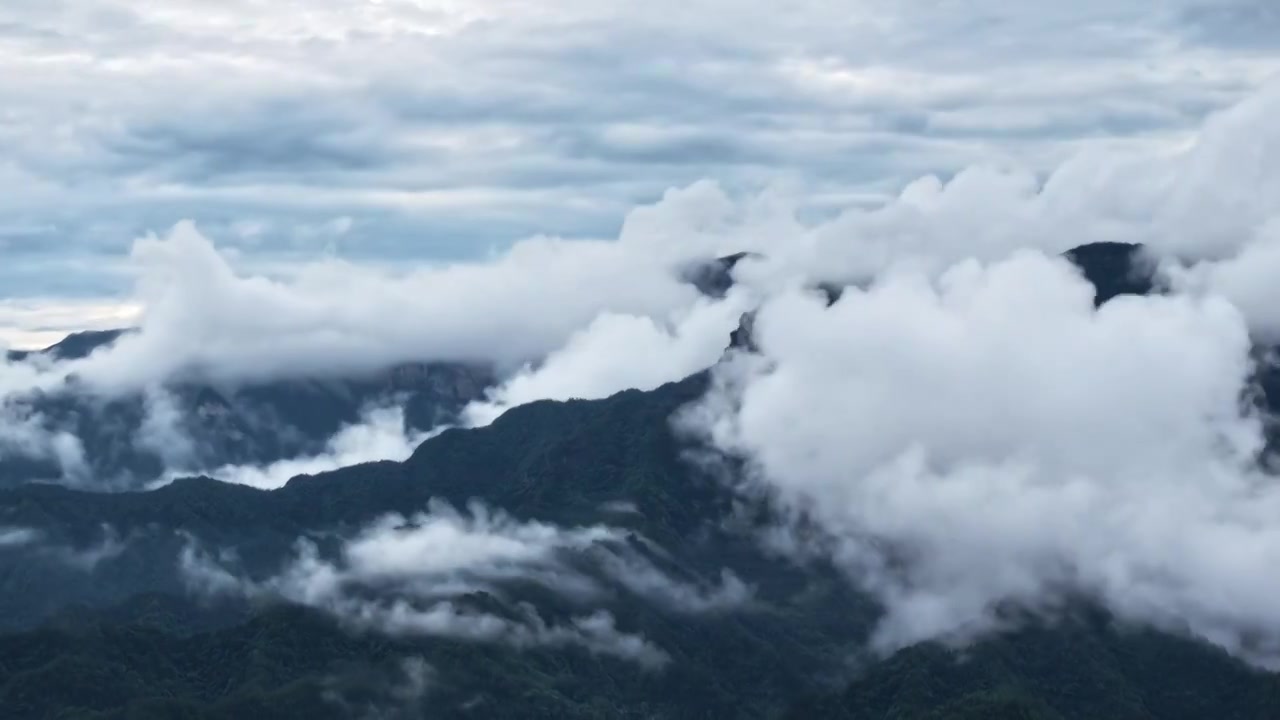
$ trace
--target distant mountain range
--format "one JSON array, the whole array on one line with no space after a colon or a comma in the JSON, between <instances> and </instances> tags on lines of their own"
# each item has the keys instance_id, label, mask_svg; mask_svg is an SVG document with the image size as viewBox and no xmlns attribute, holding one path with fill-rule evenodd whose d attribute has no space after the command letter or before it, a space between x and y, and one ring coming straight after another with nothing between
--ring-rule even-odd
<instances>
[{"instance_id":1,"label":"distant mountain range","mask_svg":"<svg viewBox=\"0 0 1280 720\"><path fill-rule=\"evenodd\" d=\"M822 560L800 565L765 550L753 532L769 526L770 509L734 494L725 481L733 462L706 462L705 450L673 428L671 416L706 393L706 372L648 392L628 391L598 401L538 402L512 409L487 428L449 430L425 442L404 463L380 462L295 479L279 490L263 491L196 477L148 492L99 493L25 482L33 472L10 467L0 500L0 704L5 718L841 718L911 720L1265 719L1280 716L1280 680L1193 640L1124 628L1085 601L1055 624L1027 617L1020 628L961 652L927 643L881 659L863 650L879 609ZM262 462L315 447L372 401L405 394L414 427L430 428L482 393L492 378L472 368L416 364L359 380L296 380L225 392L199 385L174 389L190 434L211 450L204 462ZM52 423L77 427L96 472L146 477L158 459L119 447L141 428L142 397L97 407L74 396L29 398ZM1067 253L1097 289L1097 303L1157 288L1136 246L1098 245ZM430 588L413 583L443 547L449 558L499 554L482 578L464 571L436 575ZM358 545L419 526L435 528L424 543L387 546L360 575ZM728 290L733 258L698 280L710 295ZM86 353L114 337L74 337L48 353ZM510 540L554 549L532 560ZM749 349L750 317L728 343ZM463 618L467 633L445 626ZM1264 390L1278 386L1264 370Z\"/></svg>"},{"instance_id":2,"label":"distant mountain range","mask_svg":"<svg viewBox=\"0 0 1280 720\"><path fill-rule=\"evenodd\" d=\"M13 350L7 351L8 361L25 361L37 356L45 356L54 360L70 360L83 359L99 349L109 345L129 331L125 329L115 329L100 331L88 331L72 333L59 342L42 350L29 351Z\"/></svg>"},{"instance_id":3,"label":"distant mountain range","mask_svg":"<svg viewBox=\"0 0 1280 720\"><path fill-rule=\"evenodd\" d=\"M74 384L49 392L34 392L4 399L6 414L31 419L47 433L66 431L81 441L85 462L83 474L93 487L105 489L139 488L160 478L169 467L164 454L181 449L183 466L195 473L230 465L260 465L323 453L327 441L345 426L360 423L365 410L385 406L403 409L405 432L424 432L453 421L467 403L481 398L494 381L491 369L451 363L406 363L363 376L300 377L233 385L186 380L164 384L159 400L141 392L102 397L79 390ZM114 343L126 330L74 334L54 346L35 353L10 353L10 359L21 361L44 355L55 360L79 360ZM62 473L54 459L11 453L0 455L0 486L12 486L36 480L57 480ZM165 432L149 440L148 414L162 413L156 420ZM184 448L174 448L173 437L183 440Z\"/></svg>"}]
</instances>

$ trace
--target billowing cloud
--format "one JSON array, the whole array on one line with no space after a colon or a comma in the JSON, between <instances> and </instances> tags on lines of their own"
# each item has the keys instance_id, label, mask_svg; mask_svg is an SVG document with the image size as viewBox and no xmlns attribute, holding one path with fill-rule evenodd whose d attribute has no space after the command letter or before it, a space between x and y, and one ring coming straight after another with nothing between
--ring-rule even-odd
<instances>
[{"instance_id":1,"label":"billowing cloud","mask_svg":"<svg viewBox=\"0 0 1280 720\"><path fill-rule=\"evenodd\" d=\"M486 424L512 407L539 400L599 399L630 388L649 390L710 367L723 355L730 334L748 307L743 296L736 295L727 301L698 301L690 307L679 311L669 323L638 315L603 314L569 338L567 343L536 365L530 365L490 392L487 400L474 402L465 412L465 419L473 425Z\"/></svg>"},{"instance_id":2,"label":"billowing cloud","mask_svg":"<svg viewBox=\"0 0 1280 720\"><path fill-rule=\"evenodd\" d=\"M598 242L539 239L524 241L491 262L462 264L397 273L380 272L335 260L299 267L291 279L274 280L260 275L243 276L190 224L182 224L165 238L139 240L133 255L141 272L137 293L145 308L137 330L90 358L58 365L46 373L75 374L89 386L106 390L137 389L157 380L188 374L215 380L263 379L273 376L370 372L400 362L427 360L485 362L510 365L542 357L604 312L662 316L691 303L698 293L675 272L679 263L710 253L705 243L681 242L654 234L626 233L619 242ZM724 202L715 189L703 187L672 195L673 216L679 217L683 205L696 214L702 202Z\"/></svg>"},{"instance_id":3,"label":"billowing cloud","mask_svg":"<svg viewBox=\"0 0 1280 720\"><path fill-rule=\"evenodd\" d=\"M1269 120L1280 107L1280 83L1272 83L1239 104L1209 118L1199 132L1179 146L1152 151L1134 147L1076 153L1041 174L1022 164L982 163L965 168L947 180L929 174L910 183L892 200L869 208L851 207L826 222L807 224L799 221L794 202L762 195L751 208L756 221L785 242L743 243L744 248L766 251L769 262L743 262L740 274L773 286L797 279L845 281L868 280L889 266L909 262L935 272L963 259L999 260L1017 249L1031 247L1057 253L1093 242L1142 243L1162 257L1194 261L1227 259L1258 243L1275 217L1275 199L1280 196L1280 172L1276 172L1280 135Z\"/></svg>"},{"instance_id":4,"label":"billowing cloud","mask_svg":"<svg viewBox=\"0 0 1280 720\"><path fill-rule=\"evenodd\" d=\"M251 465L228 465L203 473L210 477L230 483L246 485L262 489L273 489L282 487L292 478L303 475L314 475L358 464L381 461L401 462L407 459L418 445L436 433L411 431L406 428L403 409L398 407L380 407L367 410L360 423L345 426L327 441L325 452L318 455L282 460L265 466ZM177 476L192 474L174 470L163 482L167 482Z\"/></svg>"},{"instance_id":5,"label":"billowing cloud","mask_svg":"<svg viewBox=\"0 0 1280 720\"><path fill-rule=\"evenodd\" d=\"M641 637L619 630L611 613L598 605L611 595L606 582L676 612L705 613L742 607L750 601L751 590L728 570L717 584L678 579L662 571L632 544L630 532L609 526L563 528L534 521L521 522L476 503L464 514L436 501L427 512L411 518L392 515L379 520L343 542L339 559L325 559L315 543L300 540L297 554L280 573L260 580L246 577L192 545L184 552L180 564L191 587L200 592L251 597L272 597L319 608L346 622L392 634L425 635L504 644L519 648L575 645L594 653L624 658L655 669L667 663L667 654ZM505 584L514 582L535 583L588 610L562 623L549 622L530 604L505 601ZM497 601L499 608L474 605L478 593ZM594 573L583 570L582 562L595 567Z\"/></svg>"},{"instance_id":6,"label":"billowing cloud","mask_svg":"<svg viewBox=\"0 0 1280 720\"><path fill-rule=\"evenodd\" d=\"M1223 299L1180 296L1124 297L1093 310L1093 289L1065 261L1029 251L992 264L960 263L934 278L915 269L890 271L865 289L850 288L832 307L816 295L793 292L769 300L759 313L755 329L760 355L743 355L719 368L717 390L684 419L721 449L750 460L748 492L762 492L790 517L820 531L815 535L792 534L799 548L828 553L886 607L875 641L884 650L934 638L963 640L1001 627L1011 607L1049 613L1081 595L1095 599L1123 618L1196 634L1261 663L1280 664L1280 617L1275 614L1268 569L1280 556L1276 523L1280 493L1255 462L1263 443L1260 421L1241 398L1251 371L1249 334L1240 312Z\"/></svg>"},{"instance_id":7,"label":"billowing cloud","mask_svg":"<svg viewBox=\"0 0 1280 720\"><path fill-rule=\"evenodd\" d=\"M1215 294L1227 299L1245 315L1255 335L1273 344L1280 340L1280 315L1274 302L1274 294L1269 281L1280 268L1280 217L1272 217L1259 229L1255 240L1224 259L1197 263L1190 267L1167 264L1166 270L1172 281L1180 290L1192 293Z\"/></svg>"}]
</instances>

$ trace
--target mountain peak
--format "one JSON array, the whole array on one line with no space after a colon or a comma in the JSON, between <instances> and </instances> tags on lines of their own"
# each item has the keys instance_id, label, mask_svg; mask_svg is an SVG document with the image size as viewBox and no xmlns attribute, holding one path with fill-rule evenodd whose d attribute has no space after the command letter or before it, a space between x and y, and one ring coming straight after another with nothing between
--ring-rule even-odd
<instances>
[{"instance_id":1,"label":"mountain peak","mask_svg":"<svg viewBox=\"0 0 1280 720\"><path fill-rule=\"evenodd\" d=\"M1064 256L1077 266L1095 288L1095 305L1099 306L1118 296L1127 294L1142 295L1151 294L1157 287L1155 273L1156 269L1154 259L1149 256L1144 246L1137 244L1110 242L1102 242L1083 245L1066 252Z\"/></svg>"},{"instance_id":2,"label":"mountain peak","mask_svg":"<svg viewBox=\"0 0 1280 720\"><path fill-rule=\"evenodd\" d=\"M9 361L22 361L38 355L61 361L83 359L97 350L113 343L131 329L117 329L84 331L71 333L57 343L41 350L31 351L8 351Z\"/></svg>"}]
</instances>

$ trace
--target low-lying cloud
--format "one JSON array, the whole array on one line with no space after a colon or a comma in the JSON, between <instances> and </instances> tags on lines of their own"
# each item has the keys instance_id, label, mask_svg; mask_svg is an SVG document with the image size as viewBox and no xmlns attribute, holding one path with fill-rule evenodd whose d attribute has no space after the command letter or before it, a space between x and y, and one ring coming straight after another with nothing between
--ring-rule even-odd
<instances>
[{"instance_id":1,"label":"low-lying cloud","mask_svg":"<svg viewBox=\"0 0 1280 720\"><path fill-rule=\"evenodd\" d=\"M553 352L540 363L523 368L503 384L490 390L485 400L473 402L464 412L464 421L473 426L487 424L511 408L538 400L600 399L627 389L651 390L665 383L685 377L712 366L724 352L730 335L749 306L745 293L735 293L723 301L701 300L676 314L669 323L634 315L603 314L570 338L565 346Z\"/></svg>"},{"instance_id":2,"label":"low-lying cloud","mask_svg":"<svg viewBox=\"0 0 1280 720\"><path fill-rule=\"evenodd\" d=\"M359 423L345 426L327 441L325 451L318 455L282 460L265 466L251 465L226 465L203 474L225 482L269 490L282 487L295 477L303 475L315 475L355 465L380 461L405 461L420 444L442 430L419 432L409 430L406 426L403 407L375 407L366 411ZM177 476L191 473L172 472L164 482L168 482Z\"/></svg>"},{"instance_id":3,"label":"low-lying cloud","mask_svg":"<svg viewBox=\"0 0 1280 720\"><path fill-rule=\"evenodd\" d=\"M88 545L67 542L50 536L47 532L32 527L0 526L0 550L11 549L53 561L60 565L87 573L92 572L101 564L121 556L127 549L133 538L120 536L116 529L108 525L100 527L101 539Z\"/></svg>"},{"instance_id":4,"label":"low-lying cloud","mask_svg":"<svg viewBox=\"0 0 1280 720\"><path fill-rule=\"evenodd\" d=\"M326 679L322 698L344 711L344 716L366 720L409 720L422 718L424 714L423 702L428 698L439 682L437 670L422 657L410 656L401 659L391 667L373 671L337 674ZM348 696L352 690L358 699Z\"/></svg>"},{"instance_id":5,"label":"low-lying cloud","mask_svg":"<svg viewBox=\"0 0 1280 720\"><path fill-rule=\"evenodd\" d=\"M239 573L194 545L184 551L180 564L191 588L201 593L274 598L322 609L346 623L396 635L423 635L508 645L517 648L577 646L590 652L635 661L646 668L661 668L668 660L667 654L643 638L619 629L612 614L601 606L618 587L676 612L705 613L741 607L750 600L750 589L727 570L718 584L674 578L663 572L631 544L629 531L607 526L564 528L534 521L522 522L473 502L466 515L441 502L433 502L429 511L410 518L388 515L343 542L339 558L327 559L314 542L300 539L295 557L277 574L258 580ZM549 621L531 604L506 600L508 583L533 583L557 594L584 612L563 621ZM499 603L501 611L474 604L480 593Z\"/></svg>"},{"instance_id":6,"label":"low-lying cloud","mask_svg":"<svg viewBox=\"0 0 1280 720\"><path fill-rule=\"evenodd\" d=\"M30 528L12 527L6 527L0 526L0 548L19 547L29 545L37 541L40 536L38 532Z\"/></svg>"}]
</instances>

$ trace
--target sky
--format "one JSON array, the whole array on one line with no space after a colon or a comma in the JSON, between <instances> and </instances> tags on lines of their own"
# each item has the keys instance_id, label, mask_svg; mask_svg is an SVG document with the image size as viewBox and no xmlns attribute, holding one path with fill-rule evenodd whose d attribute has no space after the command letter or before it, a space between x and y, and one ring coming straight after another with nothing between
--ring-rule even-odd
<instances>
[{"instance_id":1,"label":"sky","mask_svg":"<svg viewBox=\"0 0 1280 720\"><path fill-rule=\"evenodd\" d=\"M188 219L246 269L287 276L298 262L328 256L395 268L486 257L525 237L616 238L630 209L702 179L713 179L733 195L778 185L803 188L803 213L820 218L854 206L875 206L926 172L945 177L976 162L1013 164L1042 174L1087 147L1177 148L1210 112L1242 99L1280 69L1280 9L1266 0L1085 0L1069 4L938 0L807 0L774 7L711 0L531 3L508 0L173 0L161 4L117 0L9 0L0 10L0 283L0 336L8 345L40 347L71 328L116 326L133 317L131 243Z\"/></svg>"}]
</instances>

